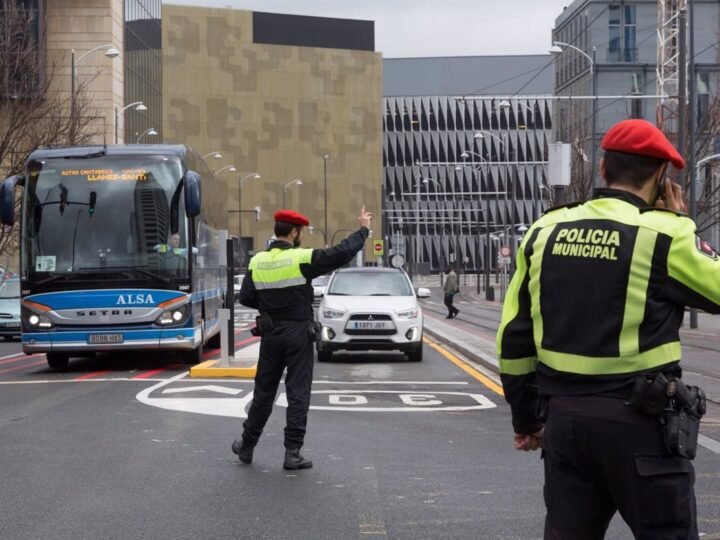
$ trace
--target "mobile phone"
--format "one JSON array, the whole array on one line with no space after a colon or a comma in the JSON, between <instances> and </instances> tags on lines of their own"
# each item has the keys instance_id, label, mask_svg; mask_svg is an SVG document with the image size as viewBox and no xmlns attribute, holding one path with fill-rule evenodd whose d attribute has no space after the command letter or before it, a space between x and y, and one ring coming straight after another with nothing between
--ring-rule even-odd
<instances>
[{"instance_id":1,"label":"mobile phone","mask_svg":"<svg viewBox=\"0 0 720 540\"><path fill-rule=\"evenodd\" d=\"M665 189L665 179L664 175L663 175L658 183L658 199L663 200L664 202L666 194Z\"/></svg>"}]
</instances>

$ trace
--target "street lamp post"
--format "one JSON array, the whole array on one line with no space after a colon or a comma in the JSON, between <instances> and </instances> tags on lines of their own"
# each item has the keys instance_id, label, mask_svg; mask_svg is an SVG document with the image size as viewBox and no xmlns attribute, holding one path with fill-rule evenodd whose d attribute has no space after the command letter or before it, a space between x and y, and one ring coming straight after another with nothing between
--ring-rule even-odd
<instances>
[{"instance_id":1,"label":"street lamp post","mask_svg":"<svg viewBox=\"0 0 720 540\"><path fill-rule=\"evenodd\" d=\"M120 110L116 105L115 110L115 144L118 144L119 138L118 131L119 133L119 120L120 114L127 110L129 108L134 107L134 111L147 111L147 108L142 101L137 101L127 105Z\"/></svg>"},{"instance_id":2,"label":"street lamp post","mask_svg":"<svg viewBox=\"0 0 720 540\"><path fill-rule=\"evenodd\" d=\"M260 179L261 175L257 172L253 172L239 179L238 186L238 209L242 211L242 186L245 181L251 178L254 179ZM244 262L244 255L242 235L242 212L238 212L238 228L239 250L239 256L240 266L242 269Z\"/></svg>"},{"instance_id":3,"label":"street lamp post","mask_svg":"<svg viewBox=\"0 0 720 540\"><path fill-rule=\"evenodd\" d=\"M557 55L563 52L563 48L570 48L583 55L590 62L590 73L592 78L591 82L592 88L592 134L591 139L592 143L591 152L592 159L591 166L591 179L593 187L597 187L597 182L595 173L596 163L596 146L595 141L596 133L597 111L597 80L596 57L596 47L592 46L592 56L576 46L563 42L555 41L550 49L550 54Z\"/></svg>"},{"instance_id":4,"label":"street lamp post","mask_svg":"<svg viewBox=\"0 0 720 540\"><path fill-rule=\"evenodd\" d=\"M214 172L215 175L218 175L226 170L230 172L236 172L237 170L235 166L233 165L227 165Z\"/></svg>"},{"instance_id":5,"label":"street lamp post","mask_svg":"<svg viewBox=\"0 0 720 540\"><path fill-rule=\"evenodd\" d=\"M140 144L141 139L146 135L151 136L157 136L158 132L153 128L149 128L146 130L141 134L137 137L136 144Z\"/></svg>"},{"instance_id":6,"label":"street lamp post","mask_svg":"<svg viewBox=\"0 0 720 540\"><path fill-rule=\"evenodd\" d=\"M222 159L222 155L221 153L217 151L213 151L206 154L201 157L203 160L208 157L212 155L213 159Z\"/></svg>"},{"instance_id":7,"label":"street lamp post","mask_svg":"<svg viewBox=\"0 0 720 540\"><path fill-rule=\"evenodd\" d=\"M328 209L327 202L328 204L327 195L327 160L329 159L329 155L325 154L323 157L323 164L324 186L324 230L327 231L328 229ZM325 238L325 248L329 247L327 243L327 238Z\"/></svg>"},{"instance_id":8,"label":"street lamp post","mask_svg":"<svg viewBox=\"0 0 720 540\"><path fill-rule=\"evenodd\" d=\"M298 178L284 184L282 190L282 203L283 201L282 207L285 208L286 202L286 192L288 187L292 185L301 185L303 184L302 179Z\"/></svg>"},{"instance_id":9,"label":"street lamp post","mask_svg":"<svg viewBox=\"0 0 720 540\"><path fill-rule=\"evenodd\" d=\"M71 134L71 138L74 139L75 135L76 111L76 80L77 76L76 69L76 65L80 63L83 59L91 54L100 50L105 50L105 56L112 59L118 57L120 53L118 49L112 44L105 44L96 47L82 54L76 60L75 55L75 50L71 49Z\"/></svg>"}]
</instances>

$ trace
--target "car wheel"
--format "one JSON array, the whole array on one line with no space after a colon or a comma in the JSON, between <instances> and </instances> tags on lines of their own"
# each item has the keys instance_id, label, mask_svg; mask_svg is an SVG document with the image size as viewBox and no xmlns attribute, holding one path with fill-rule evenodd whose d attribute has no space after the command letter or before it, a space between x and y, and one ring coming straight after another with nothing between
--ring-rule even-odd
<instances>
[{"instance_id":1,"label":"car wheel","mask_svg":"<svg viewBox=\"0 0 720 540\"><path fill-rule=\"evenodd\" d=\"M409 361L414 362L418 362L422 361L423 355L423 347L421 343L419 346L414 349L410 350L406 353Z\"/></svg>"},{"instance_id":2,"label":"car wheel","mask_svg":"<svg viewBox=\"0 0 720 540\"><path fill-rule=\"evenodd\" d=\"M69 357L67 354L57 353L47 353L46 356L47 362L50 368L58 370L63 370L67 369L69 362Z\"/></svg>"}]
</instances>

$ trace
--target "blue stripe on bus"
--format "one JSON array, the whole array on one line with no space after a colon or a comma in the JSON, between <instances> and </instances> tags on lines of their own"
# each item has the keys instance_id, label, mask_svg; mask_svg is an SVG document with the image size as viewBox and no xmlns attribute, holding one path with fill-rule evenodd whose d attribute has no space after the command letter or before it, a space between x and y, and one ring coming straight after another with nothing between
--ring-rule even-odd
<instances>
[{"instance_id":1,"label":"blue stripe on bus","mask_svg":"<svg viewBox=\"0 0 720 540\"><path fill-rule=\"evenodd\" d=\"M54 310L71 309L89 309L96 308L121 309L135 307L154 307L161 303L186 295L178 291L150 289L106 289L96 290L78 290L36 294L25 297L24 299L47 306Z\"/></svg>"}]
</instances>

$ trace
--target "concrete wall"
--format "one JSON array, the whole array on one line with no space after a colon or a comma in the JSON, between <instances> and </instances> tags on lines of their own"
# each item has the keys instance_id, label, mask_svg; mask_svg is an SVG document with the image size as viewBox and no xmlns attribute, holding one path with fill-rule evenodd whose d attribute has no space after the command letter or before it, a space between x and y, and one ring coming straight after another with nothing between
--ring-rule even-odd
<instances>
[{"instance_id":1,"label":"concrete wall","mask_svg":"<svg viewBox=\"0 0 720 540\"><path fill-rule=\"evenodd\" d=\"M84 53L100 45L111 44L121 52L123 48L123 0L52 0L47 3L47 47L49 64L56 64L53 90L69 96L71 87L71 49L75 50L76 61ZM123 106L123 62L121 56L113 60L106 57L101 50L89 55L76 65L77 81L87 81L95 77L89 85L87 94L98 108L102 117L90 127L97 132L93 142L113 142L114 124L114 106Z\"/></svg>"},{"instance_id":2,"label":"concrete wall","mask_svg":"<svg viewBox=\"0 0 720 540\"><path fill-rule=\"evenodd\" d=\"M252 12L229 9L213 9L163 4L163 102L165 126L164 141L190 144L202 154L218 150L224 155L222 160L207 160L216 171L226 165L235 165L237 173L223 172L219 176L226 190L226 210L238 209L238 179L255 171L263 175L261 180L249 179L242 186L242 209L249 210L256 206L263 207L260 223L250 214L242 214L242 234L254 238L255 249L263 249L266 241L272 234L272 214L282 206L282 185L296 178L302 178L303 186L293 185L287 189L285 206L305 214L318 229L324 228L323 155L327 155L328 217L329 240L338 229L357 229L358 208L363 204L375 212L374 234L379 238L381 233L380 210L382 171L381 57L379 53L335 49L257 44L252 41ZM303 244L320 248L324 243L322 232L311 236L306 232ZM231 234L238 234L238 215L232 214L229 221ZM336 242L347 234L342 230L336 234ZM366 255L372 254L369 242Z\"/></svg>"}]
</instances>

